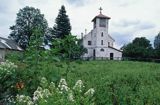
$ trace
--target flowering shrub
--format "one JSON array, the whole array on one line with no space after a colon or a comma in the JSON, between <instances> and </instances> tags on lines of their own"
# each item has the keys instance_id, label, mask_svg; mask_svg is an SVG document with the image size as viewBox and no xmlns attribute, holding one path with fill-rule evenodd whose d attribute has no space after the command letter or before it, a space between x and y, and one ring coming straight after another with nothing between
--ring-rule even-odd
<instances>
[{"instance_id":1,"label":"flowering shrub","mask_svg":"<svg viewBox=\"0 0 160 105\"><path fill-rule=\"evenodd\" d=\"M48 83L47 79L43 77L41 80L41 88L40 85L34 93L32 98L28 96L21 95L17 95L16 99L16 103L19 105L83 105L94 105L94 94L95 90L92 88L85 92L85 86L84 86L82 81L80 80L78 80L73 88L69 88L65 79L61 79L57 87L53 82L49 83Z\"/></svg>"},{"instance_id":2,"label":"flowering shrub","mask_svg":"<svg viewBox=\"0 0 160 105\"><path fill-rule=\"evenodd\" d=\"M7 98L9 98L13 93L14 95L15 90L14 92L14 88L16 77L16 71L17 67L14 63L7 61L5 62L1 62L0 67L0 101L3 101L3 103L5 102Z\"/></svg>"},{"instance_id":3,"label":"flowering shrub","mask_svg":"<svg viewBox=\"0 0 160 105\"><path fill-rule=\"evenodd\" d=\"M4 62L1 62L0 67L0 79L7 76L8 75L10 75L16 71L14 70L18 67L13 63L8 61Z\"/></svg>"}]
</instances>

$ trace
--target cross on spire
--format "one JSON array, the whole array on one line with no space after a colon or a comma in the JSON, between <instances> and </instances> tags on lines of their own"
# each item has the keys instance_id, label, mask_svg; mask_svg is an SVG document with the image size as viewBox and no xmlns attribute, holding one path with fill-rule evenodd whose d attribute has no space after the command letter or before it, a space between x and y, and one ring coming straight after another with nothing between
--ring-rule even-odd
<instances>
[{"instance_id":1,"label":"cross on spire","mask_svg":"<svg viewBox=\"0 0 160 105\"><path fill-rule=\"evenodd\" d=\"M101 6L99 9L100 10L100 14L101 14L103 9L102 8Z\"/></svg>"}]
</instances>

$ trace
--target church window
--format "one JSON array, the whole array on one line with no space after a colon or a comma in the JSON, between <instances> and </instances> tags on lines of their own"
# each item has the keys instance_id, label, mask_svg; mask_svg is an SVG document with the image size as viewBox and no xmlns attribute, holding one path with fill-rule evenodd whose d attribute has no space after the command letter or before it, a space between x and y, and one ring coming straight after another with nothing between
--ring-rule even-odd
<instances>
[{"instance_id":1,"label":"church window","mask_svg":"<svg viewBox=\"0 0 160 105\"><path fill-rule=\"evenodd\" d=\"M110 46L110 42L108 42L108 46Z\"/></svg>"},{"instance_id":2,"label":"church window","mask_svg":"<svg viewBox=\"0 0 160 105\"><path fill-rule=\"evenodd\" d=\"M101 34L101 37L103 37L103 31Z\"/></svg>"},{"instance_id":3,"label":"church window","mask_svg":"<svg viewBox=\"0 0 160 105\"><path fill-rule=\"evenodd\" d=\"M103 52L104 52L104 51L103 47L102 49L99 50Z\"/></svg>"},{"instance_id":4,"label":"church window","mask_svg":"<svg viewBox=\"0 0 160 105\"><path fill-rule=\"evenodd\" d=\"M106 19L100 19L100 25L99 23L100 27L106 27Z\"/></svg>"},{"instance_id":5,"label":"church window","mask_svg":"<svg viewBox=\"0 0 160 105\"><path fill-rule=\"evenodd\" d=\"M88 41L88 45L91 45L91 41Z\"/></svg>"},{"instance_id":6,"label":"church window","mask_svg":"<svg viewBox=\"0 0 160 105\"><path fill-rule=\"evenodd\" d=\"M101 45L103 45L103 40L101 40Z\"/></svg>"}]
</instances>

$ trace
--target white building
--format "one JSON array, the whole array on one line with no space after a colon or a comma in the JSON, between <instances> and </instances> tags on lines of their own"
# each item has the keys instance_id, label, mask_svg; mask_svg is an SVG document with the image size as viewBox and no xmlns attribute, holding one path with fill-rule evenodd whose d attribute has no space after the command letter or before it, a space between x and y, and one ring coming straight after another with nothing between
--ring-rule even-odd
<instances>
[{"instance_id":1,"label":"white building","mask_svg":"<svg viewBox=\"0 0 160 105\"><path fill-rule=\"evenodd\" d=\"M100 7L100 14L94 17L92 21L93 23L93 28L88 34L84 35L83 40L83 46L88 49L86 50L88 51L85 55L84 53L84 57L99 58L105 58L117 60L120 60L122 56L122 51L115 48L114 49L114 44L115 40L108 34L108 26L110 17L103 15L101 11L102 10Z\"/></svg>"}]
</instances>

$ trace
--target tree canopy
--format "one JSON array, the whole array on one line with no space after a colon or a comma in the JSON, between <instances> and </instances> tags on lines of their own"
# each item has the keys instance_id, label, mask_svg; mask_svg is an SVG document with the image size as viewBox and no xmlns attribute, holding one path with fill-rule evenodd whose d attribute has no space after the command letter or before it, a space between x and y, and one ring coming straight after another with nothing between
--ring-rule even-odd
<instances>
[{"instance_id":1,"label":"tree canopy","mask_svg":"<svg viewBox=\"0 0 160 105\"><path fill-rule=\"evenodd\" d=\"M136 38L132 41L133 42L126 45L124 45L122 49L123 49L123 56L125 57L140 58L148 58L152 56L151 54L152 50L152 47L149 40L144 37L139 37L141 38Z\"/></svg>"},{"instance_id":2,"label":"tree canopy","mask_svg":"<svg viewBox=\"0 0 160 105\"><path fill-rule=\"evenodd\" d=\"M157 36L155 38L154 43L154 47L155 49L159 49L160 51L160 31Z\"/></svg>"},{"instance_id":3,"label":"tree canopy","mask_svg":"<svg viewBox=\"0 0 160 105\"><path fill-rule=\"evenodd\" d=\"M60 38L54 39L53 43L53 47L52 50L53 54L57 54L57 56L61 57L63 59L79 59L83 54L87 52L86 48L83 47L80 41L80 39L77 39L76 36L74 36L70 34L68 35L63 39L58 39Z\"/></svg>"},{"instance_id":4,"label":"tree canopy","mask_svg":"<svg viewBox=\"0 0 160 105\"><path fill-rule=\"evenodd\" d=\"M60 10L59 11L58 15L55 21L55 24L53 28L53 33L56 37L57 38L62 38L62 39L66 37L64 36L71 34L71 30L70 19L69 19L67 14L66 16L66 12L65 7L66 6L62 5Z\"/></svg>"},{"instance_id":5,"label":"tree canopy","mask_svg":"<svg viewBox=\"0 0 160 105\"><path fill-rule=\"evenodd\" d=\"M43 13L42 15L39 9L34 9L36 8L32 7L27 6L19 10L19 12L17 14L16 20L16 24L10 27L10 28L12 31L10 34L9 38L13 39L14 40L24 49L28 46L30 39L30 38L33 34L33 31L37 29L40 30L42 30L42 34L46 34L45 33L48 28L48 24L45 18L44 17Z\"/></svg>"}]
</instances>

